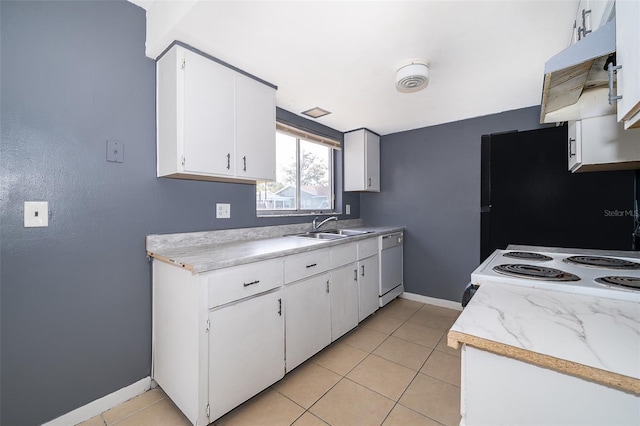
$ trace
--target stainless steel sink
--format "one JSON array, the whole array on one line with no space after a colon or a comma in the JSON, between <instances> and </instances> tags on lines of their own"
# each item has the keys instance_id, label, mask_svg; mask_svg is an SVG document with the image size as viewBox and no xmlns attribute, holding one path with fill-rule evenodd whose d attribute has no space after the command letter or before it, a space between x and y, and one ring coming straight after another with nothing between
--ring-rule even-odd
<instances>
[{"instance_id":1,"label":"stainless steel sink","mask_svg":"<svg viewBox=\"0 0 640 426\"><path fill-rule=\"evenodd\" d=\"M300 234L295 234L294 236L306 238L310 238L322 240L335 240L370 233L373 231L356 230L342 229L336 229L334 230L329 230L317 232L308 232Z\"/></svg>"},{"instance_id":2,"label":"stainless steel sink","mask_svg":"<svg viewBox=\"0 0 640 426\"><path fill-rule=\"evenodd\" d=\"M316 232L307 232L309 233L297 234L294 236L300 237L317 239L322 240L334 240L341 239L349 236L347 235L343 235L334 233Z\"/></svg>"},{"instance_id":3,"label":"stainless steel sink","mask_svg":"<svg viewBox=\"0 0 640 426\"><path fill-rule=\"evenodd\" d=\"M331 230L321 231L324 233L328 233L337 235L350 236L354 236L366 234L373 232L371 231L361 230L339 229L334 229L336 230Z\"/></svg>"}]
</instances>

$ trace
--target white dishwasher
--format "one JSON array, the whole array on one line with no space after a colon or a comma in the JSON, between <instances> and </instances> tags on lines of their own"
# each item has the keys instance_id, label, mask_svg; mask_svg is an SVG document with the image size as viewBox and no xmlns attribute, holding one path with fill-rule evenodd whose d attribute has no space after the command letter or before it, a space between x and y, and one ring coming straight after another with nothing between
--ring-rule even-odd
<instances>
[{"instance_id":1,"label":"white dishwasher","mask_svg":"<svg viewBox=\"0 0 640 426\"><path fill-rule=\"evenodd\" d=\"M403 232L379 236L380 265L379 307L382 307L398 296L404 291L403 282Z\"/></svg>"}]
</instances>

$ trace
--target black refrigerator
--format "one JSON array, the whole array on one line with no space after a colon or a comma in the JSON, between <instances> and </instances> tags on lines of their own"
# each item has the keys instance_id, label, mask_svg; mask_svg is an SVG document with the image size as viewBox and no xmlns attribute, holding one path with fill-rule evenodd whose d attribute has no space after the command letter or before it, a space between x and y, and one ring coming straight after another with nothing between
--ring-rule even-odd
<instances>
[{"instance_id":1,"label":"black refrigerator","mask_svg":"<svg viewBox=\"0 0 640 426\"><path fill-rule=\"evenodd\" d=\"M635 230L637 223L637 202L636 171L619 171L572 173L567 170L567 125L522 132L518 131L482 136L481 186L481 259L483 260L496 249L504 249L509 244L520 244L558 247L621 250L636 250Z\"/></svg>"}]
</instances>

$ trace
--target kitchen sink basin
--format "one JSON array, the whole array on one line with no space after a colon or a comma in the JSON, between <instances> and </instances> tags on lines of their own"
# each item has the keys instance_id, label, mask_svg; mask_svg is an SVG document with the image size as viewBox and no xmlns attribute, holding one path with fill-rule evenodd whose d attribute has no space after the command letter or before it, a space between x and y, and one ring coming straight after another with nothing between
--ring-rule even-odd
<instances>
[{"instance_id":1,"label":"kitchen sink basin","mask_svg":"<svg viewBox=\"0 0 640 426\"><path fill-rule=\"evenodd\" d=\"M300 234L296 234L293 236L323 240L335 240L365 234L372 232L372 231L357 230L341 229L333 229L335 230L330 230L315 232L308 232Z\"/></svg>"},{"instance_id":2,"label":"kitchen sink basin","mask_svg":"<svg viewBox=\"0 0 640 426\"><path fill-rule=\"evenodd\" d=\"M316 232L307 232L309 233L297 234L294 236L300 237L317 239L322 240L334 240L341 239L349 236L347 235L343 235L334 233Z\"/></svg>"},{"instance_id":3,"label":"kitchen sink basin","mask_svg":"<svg viewBox=\"0 0 640 426\"><path fill-rule=\"evenodd\" d=\"M327 233L336 235L349 236L354 236L366 234L373 232L371 231L361 230L339 229L333 229L335 230L330 230L322 231L323 233Z\"/></svg>"}]
</instances>

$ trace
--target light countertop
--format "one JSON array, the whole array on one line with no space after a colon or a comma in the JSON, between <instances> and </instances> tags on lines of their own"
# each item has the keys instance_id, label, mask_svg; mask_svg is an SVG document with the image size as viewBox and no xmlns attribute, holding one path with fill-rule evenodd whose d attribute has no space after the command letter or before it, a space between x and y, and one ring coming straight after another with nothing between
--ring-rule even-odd
<instances>
[{"instance_id":1,"label":"light countertop","mask_svg":"<svg viewBox=\"0 0 640 426\"><path fill-rule=\"evenodd\" d=\"M482 284L448 333L448 345L455 348L463 343L501 355L510 357L640 395L640 303L624 301L504 284Z\"/></svg>"},{"instance_id":2,"label":"light countertop","mask_svg":"<svg viewBox=\"0 0 640 426\"><path fill-rule=\"evenodd\" d=\"M245 264L278 257L315 250L361 240L404 230L400 227L361 227L349 228L371 231L366 234L333 240L321 240L292 236L282 236L249 240L227 241L220 243L211 242L211 238L204 244L198 233L186 234L174 234L181 236L175 240L180 242L175 248L169 243L164 242L160 245L151 243L148 236L147 241L147 251L148 255L159 260L187 269L195 273L201 273L223 268ZM193 239L193 244L189 245L189 238ZM162 236L165 240L167 236Z\"/></svg>"}]
</instances>

